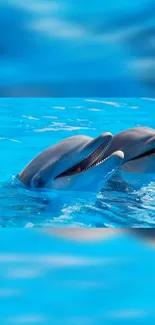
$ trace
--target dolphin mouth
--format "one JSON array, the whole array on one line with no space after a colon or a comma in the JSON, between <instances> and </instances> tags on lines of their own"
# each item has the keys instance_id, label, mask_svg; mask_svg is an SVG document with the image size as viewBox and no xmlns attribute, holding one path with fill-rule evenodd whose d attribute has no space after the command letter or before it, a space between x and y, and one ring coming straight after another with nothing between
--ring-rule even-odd
<instances>
[{"instance_id":1,"label":"dolphin mouth","mask_svg":"<svg viewBox=\"0 0 155 325\"><path fill-rule=\"evenodd\" d=\"M142 154L131 159L129 160L131 161L144 158L148 157L153 156L155 155L155 148L152 149L147 151Z\"/></svg>"},{"instance_id":2,"label":"dolphin mouth","mask_svg":"<svg viewBox=\"0 0 155 325\"><path fill-rule=\"evenodd\" d=\"M55 179L62 177L70 176L84 172L97 166L102 163L109 158L107 157L103 159L105 152L109 146L111 139L105 147L105 144L102 144L99 146L91 153L77 163L73 166L65 171L56 176Z\"/></svg>"}]
</instances>

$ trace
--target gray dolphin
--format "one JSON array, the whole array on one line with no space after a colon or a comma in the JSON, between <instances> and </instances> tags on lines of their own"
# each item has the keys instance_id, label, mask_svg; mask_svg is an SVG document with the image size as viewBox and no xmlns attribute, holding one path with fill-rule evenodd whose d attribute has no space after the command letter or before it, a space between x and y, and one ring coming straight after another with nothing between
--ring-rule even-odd
<instances>
[{"instance_id":1,"label":"gray dolphin","mask_svg":"<svg viewBox=\"0 0 155 325\"><path fill-rule=\"evenodd\" d=\"M33 159L24 169L19 175L19 180L26 185L35 188L47 188L59 190L76 190L99 191L105 183L119 167L124 159L124 155L122 151L113 152L110 156L103 159L103 156L112 140L112 133L107 132L94 139L90 137L82 135L70 137L48 148Z\"/></svg>"},{"instance_id":2,"label":"gray dolphin","mask_svg":"<svg viewBox=\"0 0 155 325\"><path fill-rule=\"evenodd\" d=\"M151 128L147 127L134 127L136 128L131 128L123 131L113 136L112 140L109 147L104 154L103 158L105 159L109 156L115 151L120 150L124 152L124 158L123 162L120 166L119 170L120 170L126 173L145 174L151 173L155 173L155 130Z\"/></svg>"}]
</instances>

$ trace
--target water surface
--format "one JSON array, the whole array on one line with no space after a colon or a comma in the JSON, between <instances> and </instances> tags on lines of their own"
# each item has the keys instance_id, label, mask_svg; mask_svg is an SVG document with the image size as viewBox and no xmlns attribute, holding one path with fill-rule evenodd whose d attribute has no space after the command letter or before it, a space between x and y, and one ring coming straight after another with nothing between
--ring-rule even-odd
<instances>
[{"instance_id":1,"label":"water surface","mask_svg":"<svg viewBox=\"0 0 155 325\"><path fill-rule=\"evenodd\" d=\"M79 134L85 134L89 136L95 137L104 132L109 131L114 134L128 128L138 126L146 126L155 127L154 118L154 110L155 100L150 98L132 99L124 98L120 99L116 98L111 99L109 98L88 99L81 98L77 99L0 99L0 148L1 152L0 167L0 226L3 227L154 227L155 223L155 183L153 179L153 175L149 175L148 179L143 183L137 178L138 187L134 188L123 183L115 185L108 183L96 199L89 193L85 193L85 196L81 198L79 193L56 192L46 193L40 193L22 188L16 182L15 177L34 156L38 154L49 146L67 137ZM129 183L134 180L128 179Z\"/></svg>"}]
</instances>

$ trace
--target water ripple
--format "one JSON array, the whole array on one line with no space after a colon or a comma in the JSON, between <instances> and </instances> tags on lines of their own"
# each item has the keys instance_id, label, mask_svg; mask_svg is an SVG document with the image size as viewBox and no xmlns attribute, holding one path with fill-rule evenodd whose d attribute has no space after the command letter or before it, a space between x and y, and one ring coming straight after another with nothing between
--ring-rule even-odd
<instances>
[{"instance_id":1,"label":"water ripple","mask_svg":"<svg viewBox=\"0 0 155 325\"><path fill-rule=\"evenodd\" d=\"M89 136L95 137L105 132L109 131L114 134L128 128L140 125L147 125L154 128L154 99L116 98L111 99L107 98L89 99L64 99L9 99L5 100L1 99L0 106L0 147L1 151L0 168L0 227L19 227L32 228L37 227L41 228L48 227L64 227L68 228L75 227L97 228L104 227L145 227L150 228L155 226L155 183L152 178L148 180L148 184L142 184L141 188L135 189L129 185L125 186L123 182L115 185L112 181L107 183L105 187L98 196L94 198L92 193L86 193L84 198L80 197L81 193L56 192L44 192L40 193L23 188L16 182L16 178L11 175L17 175L32 158L48 147L58 142L67 137L80 134L85 134Z\"/></svg>"}]
</instances>

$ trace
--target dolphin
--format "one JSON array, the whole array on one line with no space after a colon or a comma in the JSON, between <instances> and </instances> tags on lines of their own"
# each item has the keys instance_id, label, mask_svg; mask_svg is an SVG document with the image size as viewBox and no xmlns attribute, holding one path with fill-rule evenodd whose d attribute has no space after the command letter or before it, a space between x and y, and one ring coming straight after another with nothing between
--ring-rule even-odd
<instances>
[{"instance_id":1,"label":"dolphin","mask_svg":"<svg viewBox=\"0 0 155 325\"><path fill-rule=\"evenodd\" d=\"M51 146L42 152L31 161L18 176L20 181L27 186L31 188L44 188L58 190L68 190L99 191L105 183L121 165L124 158L124 155L122 151L118 150L110 155L103 159L103 157L112 140L112 135L109 131L95 138L92 138L88 136L82 135L73 136L63 140L58 143Z\"/></svg>"},{"instance_id":2,"label":"dolphin","mask_svg":"<svg viewBox=\"0 0 155 325\"><path fill-rule=\"evenodd\" d=\"M124 152L124 160L120 166L119 170L126 173L141 174L150 174L155 173L155 130L149 127L134 127L136 128L131 128L123 131L113 136L113 137L109 146L103 156L104 160L114 152L119 150Z\"/></svg>"}]
</instances>

